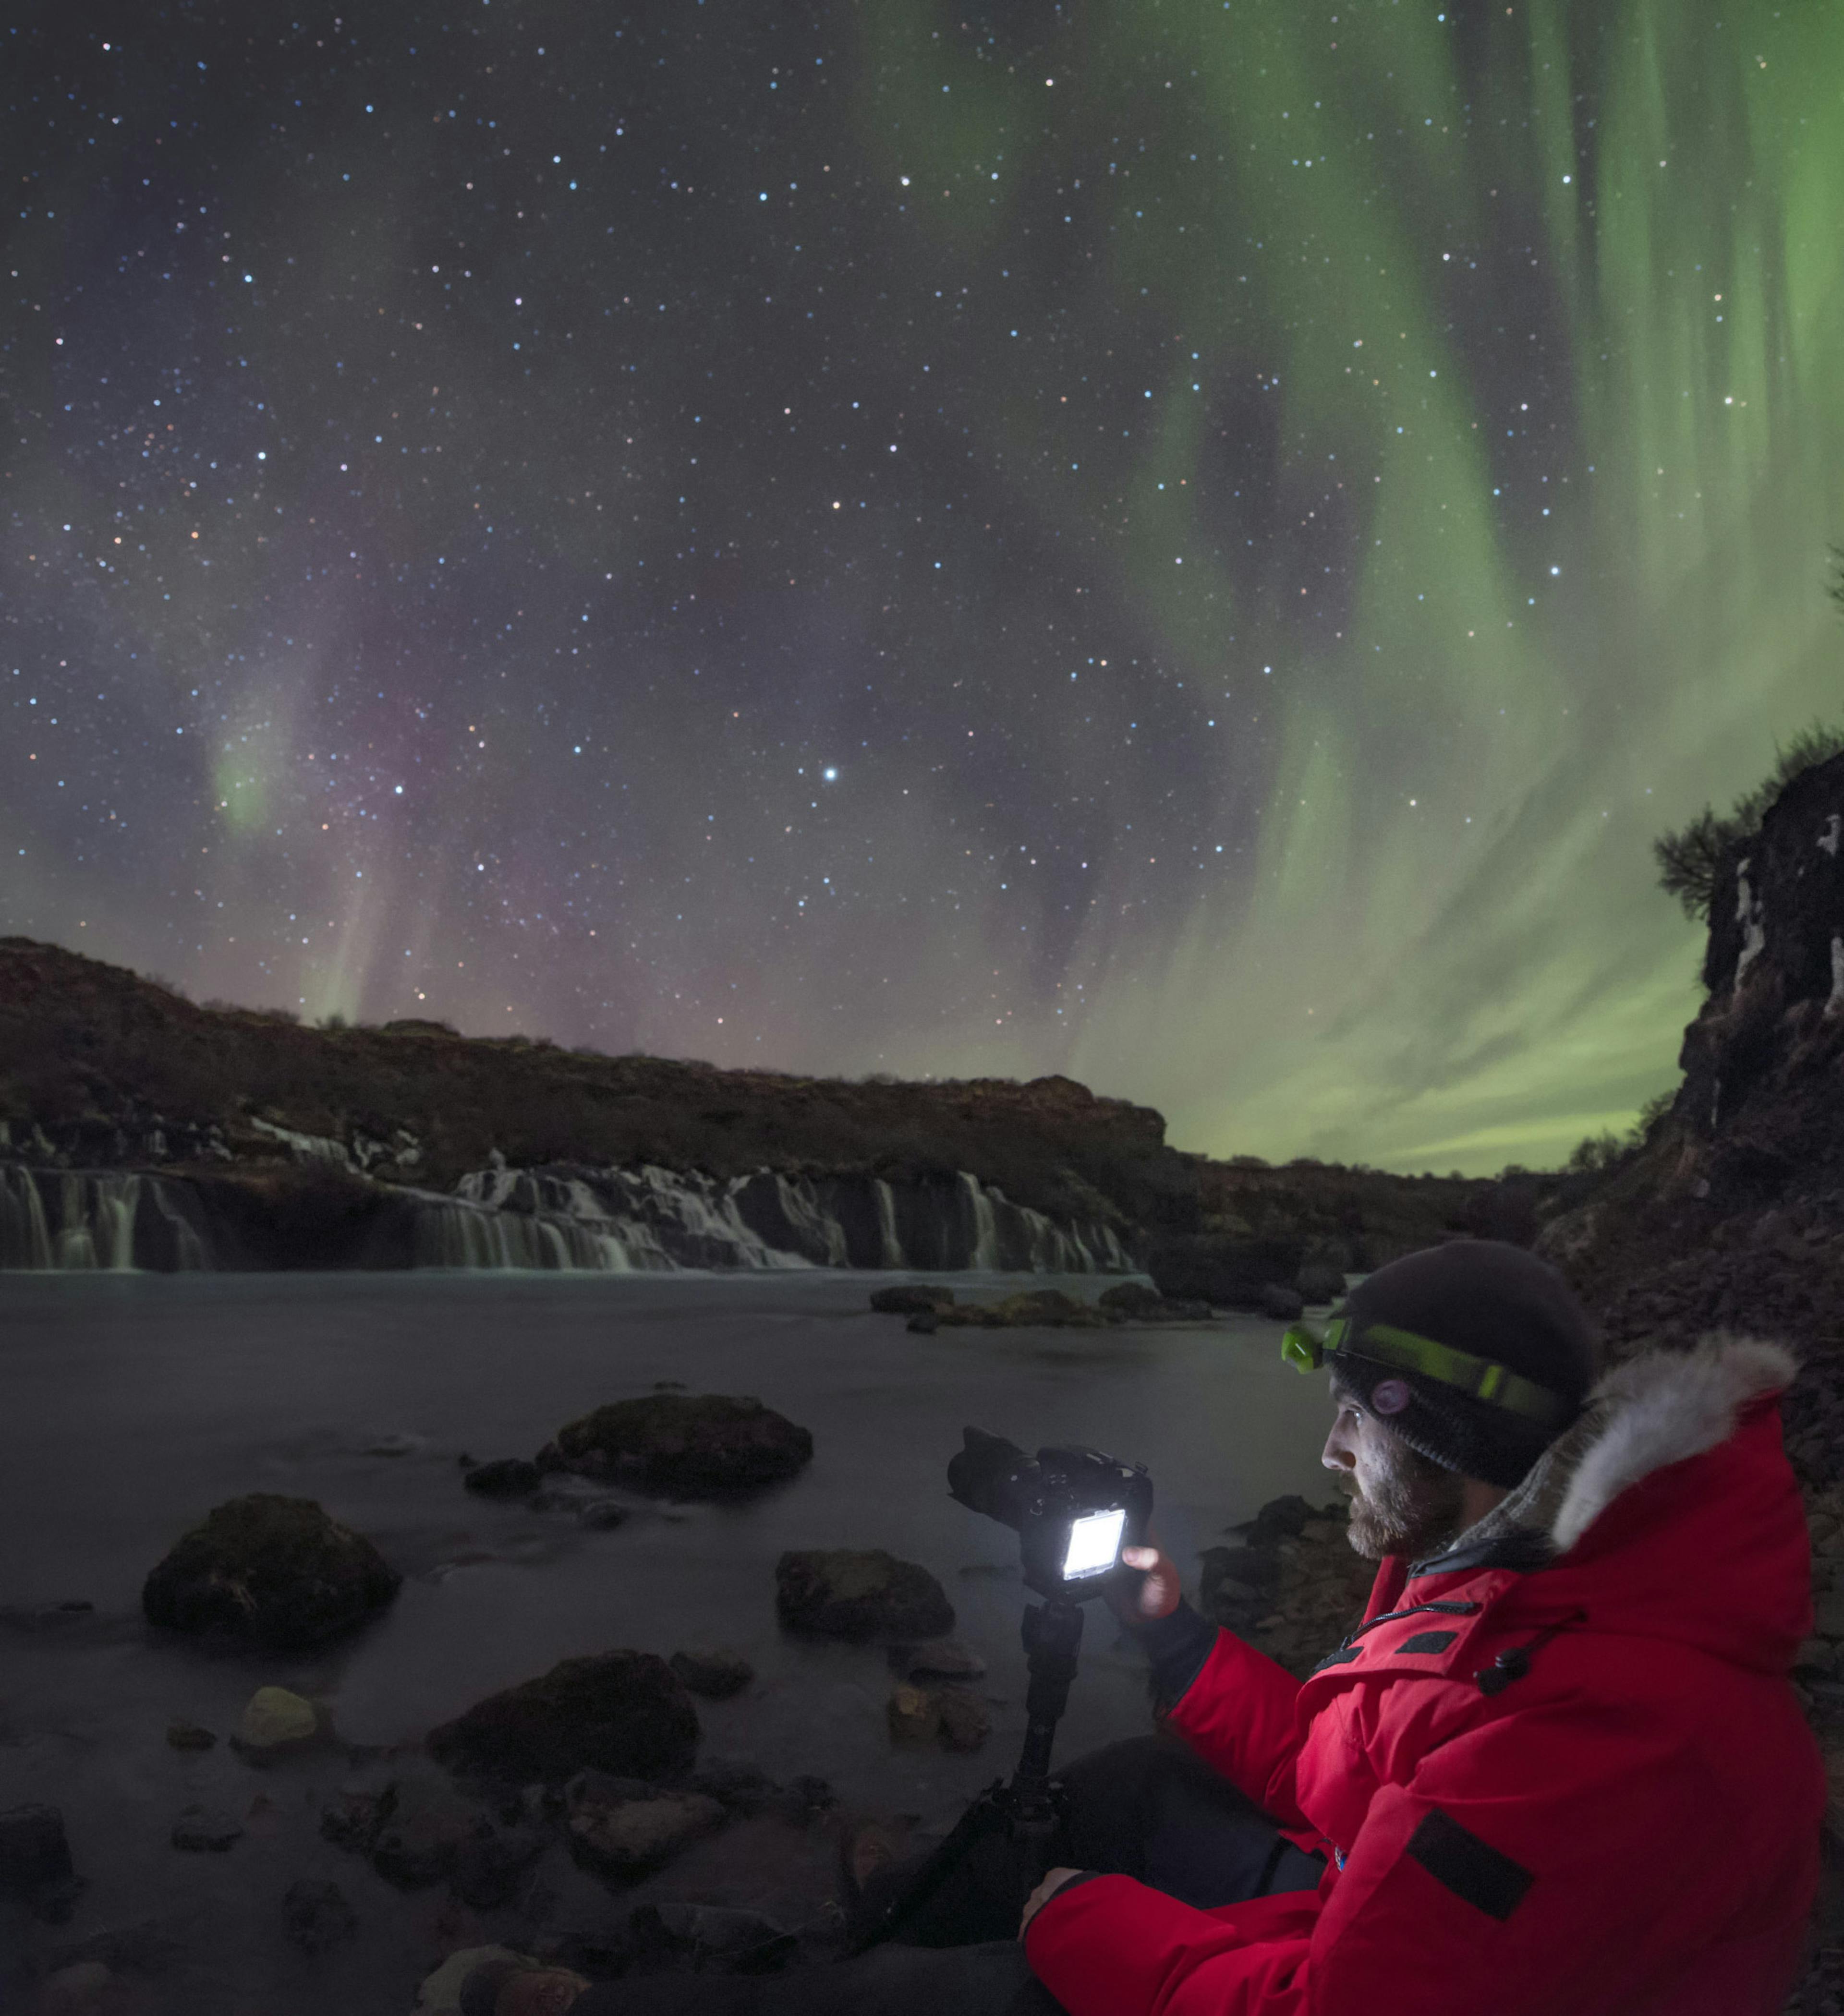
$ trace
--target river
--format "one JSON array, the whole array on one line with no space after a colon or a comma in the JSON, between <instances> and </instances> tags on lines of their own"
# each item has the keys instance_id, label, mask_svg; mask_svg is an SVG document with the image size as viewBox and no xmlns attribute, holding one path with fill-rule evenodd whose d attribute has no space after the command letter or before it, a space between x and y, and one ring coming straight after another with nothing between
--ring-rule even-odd
<instances>
[{"instance_id":1,"label":"river","mask_svg":"<svg viewBox=\"0 0 1844 2016\"><path fill-rule=\"evenodd\" d=\"M405 1744L486 1694L582 1652L718 1640L744 1653L758 1678L737 1700L700 1705L704 1754L747 1758L777 1778L819 1773L849 1806L906 1809L938 1822L1016 1758L1025 1688L1014 1536L947 1498L943 1469L971 1423L1025 1443L1086 1442L1151 1468L1159 1536L1182 1565L1277 1494L1336 1495L1316 1457L1331 1418L1324 1386L1280 1362L1278 1325L1253 1317L1111 1331L945 1330L924 1337L866 1305L892 1275L805 1270L740 1274L0 1274L0 1809L38 1800L62 1810L85 1891L67 1926L13 1929L37 1957L101 1929L157 1918L186 1946L208 1939L216 1967L169 1974L196 2013L340 2008L348 2016L405 2011L418 1973L462 1936L433 1894L408 1902L317 1835L318 1808L347 1773L336 1760L255 1772L226 1749L182 1755L164 1741L177 1716L227 1733L254 1687L272 1681L318 1696L348 1743ZM216 1503L251 1490L311 1497L373 1539L405 1579L391 1611L351 1642L309 1657L214 1657L146 1631L138 1611L141 1581L175 1537ZM611 1532L466 1494L456 1458L529 1455L567 1419L670 1380L695 1391L752 1394L812 1430L815 1460L792 1483L745 1507L651 1506ZM892 1748L884 1719L892 1678L881 1651L791 1640L776 1625L773 1564L786 1547L884 1546L935 1571L958 1611L957 1632L987 1658L995 1733L978 1755ZM1143 1660L1095 1604L1059 1748L1061 1757L1147 1726ZM275 1936L279 1893L296 1875L331 1876L359 1910L362 1936L315 1974ZM261 1795L249 1834L225 1855L180 1854L167 1838L179 1809L193 1800L244 1813ZM963 1299L1051 1284L1093 1297L1094 1277L952 1275ZM20 1615L69 1602L94 1606L57 1627L27 1626Z\"/></svg>"}]
</instances>

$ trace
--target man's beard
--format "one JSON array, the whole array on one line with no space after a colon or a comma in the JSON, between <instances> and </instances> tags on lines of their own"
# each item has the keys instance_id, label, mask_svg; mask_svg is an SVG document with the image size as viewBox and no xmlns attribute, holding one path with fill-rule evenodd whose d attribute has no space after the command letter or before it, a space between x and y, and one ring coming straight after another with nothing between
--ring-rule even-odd
<instances>
[{"instance_id":1,"label":"man's beard","mask_svg":"<svg viewBox=\"0 0 1844 2016\"><path fill-rule=\"evenodd\" d=\"M1387 1554L1401 1555L1412 1561L1428 1556L1459 1534L1464 1515L1464 1481L1459 1474L1435 1464L1405 1444L1392 1438L1390 1467L1361 1496L1352 1493L1348 1538L1352 1550L1363 1558L1380 1561Z\"/></svg>"}]
</instances>

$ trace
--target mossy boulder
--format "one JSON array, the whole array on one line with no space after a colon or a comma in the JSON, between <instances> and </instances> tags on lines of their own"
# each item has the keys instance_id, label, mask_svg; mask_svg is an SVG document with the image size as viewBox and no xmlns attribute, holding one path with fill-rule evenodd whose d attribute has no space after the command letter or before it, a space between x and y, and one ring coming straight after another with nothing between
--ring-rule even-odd
<instances>
[{"instance_id":1,"label":"mossy boulder","mask_svg":"<svg viewBox=\"0 0 1844 2016\"><path fill-rule=\"evenodd\" d=\"M953 1629L954 1612L939 1582L921 1566L899 1559L884 1550L832 1550L787 1551L780 1557L776 1569L777 1612L784 1626L799 1633L848 1640L898 1642L943 1636Z\"/></svg>"},{"instance_id":2,"label":"mossy boulder","mask_svg":"<svg viewBox=\"0 0 1844 2016\"><path fill-rule=\"evenodd\" d=\"M221 1504L180 1539L149 1574L142 1588L142 1611L151 1624L185 1632L222 1633L268 1649L286 1650L311 1647L349 1632L390 1604L402 1582L369 1539L333 1519L316 1501L255 1493Z\"/></svg>"},{"instance_id":3,"label":"mossy boulder","mask_svg":"<svg viewBox=\"0 0 1844 2016\"><path fill-rule=\"evenodd\" d=\"M437 1760L457 1773L513 1784L560 1784L585 1768L654 1782L671 1780L691 1769L701 1731L696 1711L684 1687L664 1660L652 1654L625 1649L564 1660L543 1675L488 1697L427 1735L425 1747Z\"/></svg>"},{"instance_id":4,"label":"mossy boulder","mask_svg":"<svg viewBox=\"0 0 1844 2016\"><path fill-rule=\"evenodd\" d=\"M873 1290L869 1304L873 1312L909 1316L931 1312L953 1306L956 1299L953 1289L935 1284L902 1284Z\"/></svg>"},{"instance_id":5,"label":"mossy boulder","mask_svg":"<svg viewBox=\"0 0 1844 2016\"><path fill-rule=\"evenodd\" d=\"M812 1460L812 1435L754 1397L655 1393L605 1406L560 1429L554 1444L564 1468L644 1490L680 1496L725 1496L755 1490L792 1477Z\"/></svg>"}]
</instances>

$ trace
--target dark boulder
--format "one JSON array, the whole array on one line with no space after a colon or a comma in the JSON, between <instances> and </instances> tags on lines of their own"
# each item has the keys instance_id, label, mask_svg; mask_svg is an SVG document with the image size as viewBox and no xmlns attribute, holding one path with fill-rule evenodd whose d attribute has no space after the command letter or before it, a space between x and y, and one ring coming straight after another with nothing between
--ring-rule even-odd
<instances>
[{"instance_id":1,"label":"dark boulder","mask_svg":"<svg viewBox=\"0 0 1844 2016\"><path fill-rule=\"evenodd\" d=\"M1276 1283L1270 1283L1262 1289L1260 1307L1263 1314L1277 1320L1288 1322L1296 1321L1302 1314L1304 1305L1302 1296L1294 1290Z\"/></svg>"},{"instance_id":2,"label":"dark boulder","mask_svg":"<svg viewBox=\"0 0 1844 2016\"><path fill-rule=\"evenodd\" d=\"M571 1853L579 1863L598 1874L625 1881L636 1881L672 1858L691 1842L722 1827L728 1816L722 1803L708 1795L694 1791L666 1792L632 1786L594 1772L574 1779L567 1790L567 1837Z\"/></svg>"},{"instance_id":3,"label":"dark boulder","mask_svg":"<svg viewBox=\"0 0 1844 2016\"><path fill-rule=\"evenodd\" d=\"M1280 1582L1280 1558L1272 1548L1214 1547L1205 1551L1201 1560L1199 1608L1206 1618L1243 1633L1273 1607Z\"/></svg>"},{"instance_id":4,"label":"dark boulder","mask_svg":"<svg viewBox=\"0 0 1844 2016\"><path fill-rule=\"evenodd\" d=\"M520 1458L505 1458L474 1465L468 1468L463 1479L466 1489L486 1497L510 1499L528 1497L538 1490L541 1475L535 1463Z\"/></svg>"},{"instance_id":5,"label":"dark boulder","mask_svg":"<svg viewBox=\"0 0 1844 2016\"><path fill-rule=\"evenodd\" d=\"M451 1875L463 1849L487 1838L492 1828L484 1807L460 1795L445 1780L426 1772L405 1775L392 1780L380 1798L381 1822L369 1845L369 1858L377 1873L399 1888L412 1888L434 1884Z\"/></svg>"},{"instance_id":6,"label":"dark boulder","mask_svg":"<svg viewBox=\"0 0 1844 2016\"><path fill-rule=\"evenodd\" d=\"M171 1831L171 1844L175 1849L194 1852L226 1852L244 1833L241 1821L226 1811L194 1805L184 1808Z\"/></svg>"},{"instance_id":7,"label":"dark boulder","mask_svg":"<svg viewBox=\"0 0 1844 2016\"><path fill-rule=\"evenodd\" d=\"M777 1613L786 1628L804 1634L851 1640L913 1640L945 1636L953 1628L955 1614L938 1580L920 1565L899 1560L884 1550L808 1550L783 1553L776 1568Z\"/></svg>"},{"instance_id":8,"label":"dark boulder","mask_svg":"<svg viewBox=\"0 0 1844 2016\"><path fill-rule=\"evenodd\" d=\"M146 1578L142 1593L142 1609L150 1623L182 1631L221 1633L270 1649L296 1649L318 1644L355 1628L394 1600L402 1581L369 1539L332 1519L315 1501L254 1493L215 1507L202 1524L184 1534Z\"/></svg>"},{"instance_id":9,"label":"dark boulder","mask_svg":"<svg viewBox=\"0 0 1844 2016\"><path fill-rule=\"evenodd\" d=\"M0 1895L24 1897L70 1879L74 1872L61 1813L56 1809L41 1805L26 1805L0 1813Z\"/></svg>"},{"instance_id":10,"label":"dark boulder","mask_svg":"<svg viewBox=\"0 0 1844 2016\"><path fill-rule=\"evenodd\" d=\"M685 1689L665 1661L650 1653L621 1650L563 1661L544 1675L487 1697L455 1719L431 1731L426 1741L430 1754L452 1770L521 1785L532 1781L559 1784L585 1767L649 1780L671 1780L691 1768L700 1733L696 1712Z\"/></svg>"},{"instance_id":11,"label":"dark boulder","mask_svg":"<svg viewBox=\"0 0 1844 2016\"><path fill-rule=\"evenodd\" d=\"M1267 1502L1259 1508L1255 1519L1246 1525L1245 1543L1250 1549L1271 1548L1284 1539L1298 1539L1307 1521L1320 1516L1319 1512L1298 1494L1288 1494Z\"/></svg>"},{"instance_id":12,"label":"dark boulder","mask_svg":"<svg viewBox=\"0 0 1844 2016\"><path fill-rule=\"evenodd\" d=\"M1261 1307L1263 1291L1270 1283L1292 1281L1297 1276L1306 1250L1302 1240L1273 1238L1242 1239L1221 1234L1168 1235L1154 1243L1146 1269L1162 1295L1169 1299L1205 1301L1216 1306L1252 1309Z\"/></svg>"},{"instance_id":13,"label":"dark boulder","mask_svg":"<svg viewBox=\"0 0 1844 2016\"><path fill-rule=\"evenodd\" d=\"M560 1429L555 1444L565 1467L651 1492L685 1496L718 1496L758 1489L794 1475L812 1459L812 1434L752 1397L658 1392L603 1406Z\"/></svg>"},{"instance_id":14,"label":"dark boulder","mask_svg":"<svg viewBox=\"0 0 1844 2016\"><path fill-rule=\"evenodd\" d=\"M870 1305L873 1312L909 1316L925 1314L954 1305L954 1292L948 1287L928 1284L891 1286L872 1291Z\"/></svg>"},{"instance_id":15,"label":"dark boulder","mask_svg":"<svg viewBox=\"0 0 1844 2016\"><path fill-rule=\"evenodd\" d=\"M1105 1311L1129 1319L1144 1319L1164 1309L1165 1299L1157 1289L1140 1281L1122 1282L1104 1291L1098 1298L1098 1306Z\"/></svg>"},{"instance_id":16,"label":"dark boulder","mask_svg":"<svg viewBox=\"0 0 1844 2016\"><path fill-rule=\"evenodd\" d=\"M755 1669L742 1655L728 1648L719 1647L694 1647L674 1651L668 1663L686 1687L693 1694L711 1699L726 1699L741 1691L755 1677Z\"/></svg>"},{"instance_id":17,"label":"dark boulder","mask_svg":"<svg viewBox=\"0 0 1844 2016\"><path fill-rule=\"evenodd\" d=\"M302 1877L292 1883L282 1899L283 1935L290 1943L309 1956L319 1955L357 1931L356 1917L338 1885L327 1880Z\"/></svg>"},{"instance_id":18,"label":"dark boulder","mask_svg":"<svg viewBox=\"0 0 1844 2016\"><path fill-rule=\"evenodd\" d=\"M1322 1305L1334 1301L1346 1292L1344 1271L1331 1265L1310 1261L1302 1266L1294 1285L1303 1302L1308 1305Z\"/></svg>"}]
</instances>

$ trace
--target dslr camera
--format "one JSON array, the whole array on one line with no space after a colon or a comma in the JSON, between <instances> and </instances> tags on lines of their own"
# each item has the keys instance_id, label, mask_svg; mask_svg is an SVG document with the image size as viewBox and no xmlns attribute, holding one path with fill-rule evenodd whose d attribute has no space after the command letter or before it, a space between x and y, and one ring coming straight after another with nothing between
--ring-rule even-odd
<instances>
[{"instance_id":1,"label":"dslr camera","mask_svg":"<svg viewBox=\"0 0 1844 2016\"><path fill-rule=\"evenodd\" d=\"M1003 1438L968 1426L963 1431L964 1447L948 1463L949 1494L971 1510L1004 1524L1020 1534L1022 1578L1031 1589L1053 1604L1077 1603L1101 1593L1121 1580L1121 1549L1143 1544L1152 1506L1153 1487L1145 1467L1125 1464L1102 1453L1079 1445L1042 1447L1034 1459Z\"/></svg>"}]
</instances>

